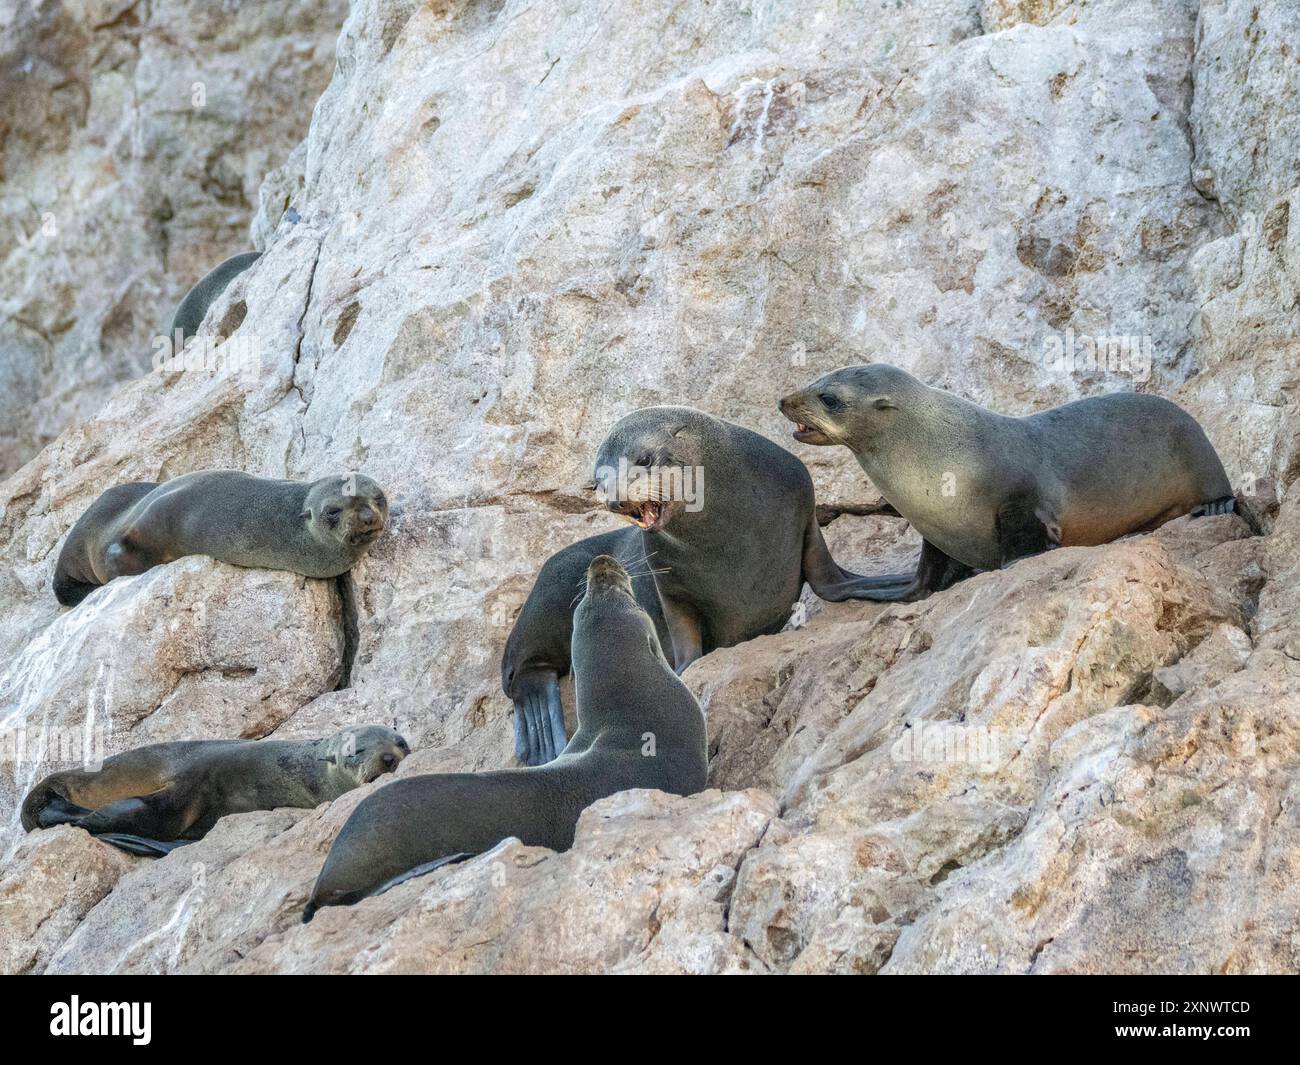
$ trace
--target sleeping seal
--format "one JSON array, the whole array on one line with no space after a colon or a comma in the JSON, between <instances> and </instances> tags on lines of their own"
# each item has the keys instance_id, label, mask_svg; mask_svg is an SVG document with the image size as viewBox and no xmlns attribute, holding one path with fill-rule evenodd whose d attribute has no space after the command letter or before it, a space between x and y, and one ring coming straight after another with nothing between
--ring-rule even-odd
<instances>
[{"instance_id":1,"label":"sleeping seal","mask_svg":"<svg viewBox=\"0 0 1300 1065\"><path fill-rule=\"evenodd\" d=\"M394 730L380 726L349 727L328 738L302 742L235 740L188 741L153 744L107 758L99 771L77 770L57 772L42 779L24 798L20 820L27 831L63 824L76 825L128 852L158 856L206 834L220 818L229 814L286 807L312 808L393 770L410 750L405 740Z\"/></svg>"}]
</instances>

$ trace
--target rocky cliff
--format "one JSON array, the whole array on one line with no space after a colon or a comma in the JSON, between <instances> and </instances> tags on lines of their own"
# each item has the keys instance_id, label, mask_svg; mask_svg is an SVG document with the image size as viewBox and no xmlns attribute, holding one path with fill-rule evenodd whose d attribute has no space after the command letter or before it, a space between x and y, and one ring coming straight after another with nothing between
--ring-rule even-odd
<instances>
[{"instance_id":1,"label":"rocky cliff","mask_svg":"<svg viewBox=\"0 0 1300 1065\"><path fill-rule=\"evenodd\" d=\"M356 0L341 27L329 86L274 128L311 128L292 152L262 125L256 149L188 122L174 132L248 200L264 172L250 233L267 252L209 311L208 333L258 352L254 373L143 373L0 484L0 698L12 756L4 767L0 962L7 971L1241 972L1300 968L1300 344L1296 340L1300 258L1300 8L1235 0L796 0L599 4L584 0ZM1169 396L1200 418L1240 492L1242 513L1172 524L1104 547L1055 550L914 604L824 604L807 594L797 626L702 659L684 674L709 716L711 790L690 798L624 792L586 811L573 850L560 855L514 842L303 926L297 915L334 835L367 788L316 810L227 817L205 840L156 861L128 857L68 827L22 837L13 804L55 757L50 736L104 736L109 751L175 737L319 735L356 720L395 723L417 748L399 773L512 765L511 710L496 677L503 640L543 558L612 522L583 490L594 448L615 418L648 402L688 403L790 442L774 398L832 367L881 359L1007 414L1029 413L1083 395L1133 388ZM83 508L108 485L220 466L300 479L359 468L389 490L396 524L354 571L358 639L351 641L334 585L191 558L112 585L70 612L48 590L59 542ZM148 365L138 329L104 334L114 287L139 277L140 216L159 194L138 176L161 146L116 179L137 207L100 218L93 257L67 229L3 266L35 290L88 285L60 314L103 364ZM791 445L813 470L836 557L863 573L907 567L918 541L901 520L851 513L877 498L846 451ZM321 26L251 14L241 34L158 0L125 10L142 55L181 21L198 49L320 49ZM114 170L121 144L97 134L84 107L65 109L61 134L7 133L5 191L24 173ZM48 347L6 343L6 372L45 382L23 409L53 402ZM209 69L209 99L260 79L234 59ZM208 264L148 266L174 296ZM96 68L96 38L67 34L68 62ZM201 173L171 174L174 203L204 195ZM89 218L92 194L73 183L64 194ZM26 72L7 43L5 83ZM1068 356L1117 351L1100 369Z\"/></svg>"}]
</instances>

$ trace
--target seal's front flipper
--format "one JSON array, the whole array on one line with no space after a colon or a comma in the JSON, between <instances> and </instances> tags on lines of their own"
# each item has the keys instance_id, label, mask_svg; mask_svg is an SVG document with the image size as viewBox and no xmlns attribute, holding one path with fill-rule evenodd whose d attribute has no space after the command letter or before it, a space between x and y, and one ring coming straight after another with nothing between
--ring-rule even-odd
<instances>
[{"instance_id":1,"label":"seal's front flipper","mask_svg":"<svg viewBox=\"0 0 1300 1065\"><path fill-rule=\"evenodd\" d=\"M34 828L48 828L63 824L76 824L93 811L76 804L51 789L46 789L43 794L29 798L24 804L23 813L23 824L29 831Z\"/></svg>"},{"instance_id":2,"label":"seal's front flipper","mask_svg":"<svg viewBox=\"0 0 1300 1065\"><path fill-rule=\"evenodd\" d=\"M554 756L558 756L567 747L568 739L558 679L551 682L546 688L547 710Z\"/></svg>"},{"instance_id":3,"label":"seal's front flipper","mask_svg":"<svg viewBox=\"0 0 1300 1065\"><path fill-rule=\"evenodd\" d=\"M926 547L946 561L953 561L927 543L923 548L922 559L916 574L895 574L875 576L865 576L843 569L833 558L816 521L810 519L805 531L802 565L802 577L820 598L832 602L851 600L902 601L918 598L953 582L940 583L935 573L931 572L938 561L927 562Z\"/></svg>"},{"instance_id":4,"label":"seal's front flipper","mask_svg":"<svg viewBox=\"0 0 1300 1065\"><path fill-rule=\"evenodd\" d=\"M515 755L528 766L537 766L553 760L566 746L567 740L558 674L548 670L521 677L516 685L515 708Z\"/></svg>"},{"instance_id":5,"label":"seal's front flipper","mask_svg":"<svg viewBox=\"0 0 1300 1065\"><path fill-rule=\"evenodd\" d=\"M448 865L457 863L475 857L472 853L458 852L417 866L385 881L375 888L357 890L337 895L324 905L353 905L365 898L377 896L407 881L429 873ZM305 904L301 920L303 924L309 923L321 907L312 896Z\"/></svg>"},{"instance_id":6,"label":"seal's front flipper","mask_svg":"<svg viewBox=\"0 0 1300 1065\"><path fill-rule=\"evenodd\" d=\"M96 838L129 853L149 857L162 857L179 847L186 845L191 841L184 840L164 841L146 838L123 833L98 833Z\"/></svg>"},{"instance_id":7,"label":"seal's front flipper","mask_svg":"<svg viewBox=\"0 0 1300 1065\"><path fill-rule=\"evenodd\" d=\"M693 609L685 604L668 599L661 594L660 600L672 647L674 671L680 675L687 667L704 654L702 627L698 616Z\"/></svg>"},{"instance_id":8,"label":"seal's front flipper","mask_svg":"<svg viewBox=\"0 0 1300 1065\"><path fill-rule=\"evenodd\" d=\"M165 790L156 794L119 800L95 809L75 823L97 836L118 835L139 838L150 841L178 839L191 824L192 817L174 791Z\"/></svg>"},{"instance_id":9,"label":"seal's front flipper","mask_svg":"<svg viewBox=\"0 0 1300 1065\"><path fill-rule=\"evenodd\" d=\"M803 576L819 597L828 601L837 602L853 599L876 601L909 601L926 597L933 592L943 590L972 574L973 570L947 555L928 541L924 541L916 573L875 576L863 576L845 570L834 561L815 521L810 522L805 534L803 565Z\"/></svg>"},{"instance_id":10,"label":"seal's front flipper","mask_svg":"<svg viewBox=\"0 0 1300 1065\"><path fill-rule=\"evenodd\" d=\"M1047 551L1060 545L1061 533L1059 526L1047 524L1040 515L1031 496L1019 494L1010 497L999 506L995 520L995 527L1001 562L1003 568L1018 559Z\"/></svg>"},{"instance_id":11,"label":"seal's front flipper","mask_svg":"<svg viewBox=\"0 0 1300 1065\"><path fill-rule=\"evenodd\" d=\"M369 893L371 897L382 894L404 882L427 874L445 866L458 863L474 857L471 853L459 852L417 866L386 881Z\"/></svg>"}]
</instances>

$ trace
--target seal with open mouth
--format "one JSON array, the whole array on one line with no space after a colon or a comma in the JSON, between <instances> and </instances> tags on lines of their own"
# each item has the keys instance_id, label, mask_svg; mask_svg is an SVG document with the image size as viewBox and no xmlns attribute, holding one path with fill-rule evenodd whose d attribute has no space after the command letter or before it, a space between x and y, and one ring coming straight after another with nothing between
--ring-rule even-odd
<instances>
[{"instance_id":1,"label":"seal with open mouth","mask_svg":"<svg viewBox=\"0 0 1300 1065\"><path fill-rule=\"evenodd\" d=\"M832 602L861 597L865 578L843 569L833 561L816 520L814 490L809 472L795 456L756 432L687 407L659 406L634 411L615 425L601 444L596 461L596 485L608 509L636 525L642 540L642 555L651 566L669 633L675 667L680 671L704 653L782 629L806 581L818 596ZM679 484L698 488L697 498L676 489Z\"/></svg>"},{"instance_id":2,"label":"seal with open mouth","mask_svg":"<svg viewBox=\"0 0 1300 1065\"><path fill-rule=\"evenodd\" d=\"M117 577L137 574L188 555L201 554L240 566L286 570L317 578L333 578L349 570L386 528L389 504L380 487L370 478L356 474L330 476L311 482L259 478L229 469L190 473L163 483L135 482L108 489L86 510L73 527L58 557L53 580L56 597L62 605L75 605L100 586Z\"/></svg>"},{"instance_id":3,"label":"seal with open mouth","mask_svg":"<svg viewBox=\"0 0 1300 1065\"><path fill-rule=\"evenodd\" d=\"M1090 546L1156 527L1178 516L1226 513L1234 508L1233 492L1219 457L1195 418L1169 401L1153 395L1122 393L1087 398L1025 417L1005 417L942 390L931 388L897 367L879 363L836 370L779 401L780 411L795 424L794 438L807 444L848 446L875 487L924 538L917 573L877 577L868 599L903 600L923 597L976 570L990 570L1056 546Z\"/></svg>"},{"instance_id":4,"label":"seal with open mouth","mask_svg":"<svg viewBox=\"0 0 1300 1065\"><path fill-rule=\"evenodd\" d=\"M123 850L142 855L163 855L183 843L200 839L225 815L284 807L312 808L394 770L410 749L405 739L392 729L373 725L346 728L330 737L310 741L240 740L183 741L148 745L105 759L101 769L61 771L45 777L26 795L21 812L22 826L29 831L67 823L82 828Z\"/></svg>"},{"instance_id":5,"label":"seal with open mouth","mask_svg":"<svg viewBox=\"0 0 1300 1065\"><path fill-rule=\"evenodd\" d=\"M304 910L303 920L308 922L320 907L351 904L455 860L482 853L511 835L528 845L563 850L571 846L580 812L596 800L629 788L650 788L687 796L704 788L708 756L704 718L698 702L664 657L653 621L639 605L628 573L614 557L602 554L588 564L585 591L575 613L572 645L578 730L561 755L546 765L481 773L430 774L399 779L377 790L357 806L334 842Z\"/></svg>"}]
</instances>

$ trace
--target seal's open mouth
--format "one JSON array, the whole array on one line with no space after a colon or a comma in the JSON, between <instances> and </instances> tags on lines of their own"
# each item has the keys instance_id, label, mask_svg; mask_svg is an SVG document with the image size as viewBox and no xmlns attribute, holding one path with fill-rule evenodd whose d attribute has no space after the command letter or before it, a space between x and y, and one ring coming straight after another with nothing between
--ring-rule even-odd
<instances>
[{"instance_id":1,"label":"seal's open mouth","mask_svg":"<svg viewBox=\"0 0 1300 1065\"><path fill-rule=\"evenodd\" d=\"M667 508L662 501L651 500L637 503L625 504L626 509L622 511L623 515L639 527L650 532L662 528L667 516Z\"/></svg>"},{"instance_id":2,"label":"seal's open mouth","mask_svg":"<svg viewBox=\"0 0 1300 1065\"><path fill-rule=\"evenodd\" d=\"M829 437L822 430L796 420L793 435L794 439L801 442L819 445L832 443Z\"/></svg>"}]
</instances>

